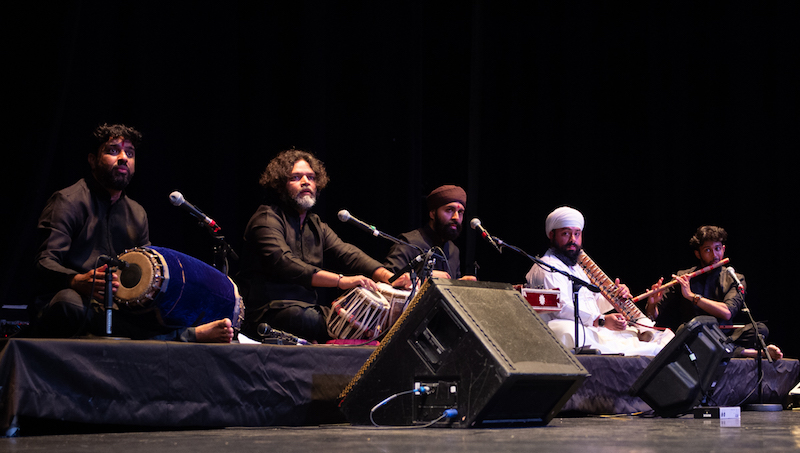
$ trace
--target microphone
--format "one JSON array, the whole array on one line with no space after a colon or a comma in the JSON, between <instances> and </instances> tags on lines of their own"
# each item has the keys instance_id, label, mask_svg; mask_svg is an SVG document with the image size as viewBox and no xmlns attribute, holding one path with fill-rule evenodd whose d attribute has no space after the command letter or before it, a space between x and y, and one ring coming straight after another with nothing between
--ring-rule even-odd
<instances>
[{"instance_id":1,"label":"microphone","mask_svg":"<svg viewBox=\"0 0 800 453\"><path fill-rule=\"evenodd\" d=\"M266 323L260 323L257 328L257 333L262 337L271 337L289 341L296 343L298 345L309 345L310 343L308 341L279 330L273 328Z\"/></svg>"},{"instance_id":2,"label":"microphone","mask_svg":"<svg viewBox=\"0 0 800 453\"><path fill-rule=\"evenodd\" d=\"M745 290L743 285L737 276L733 267L727 267L727 271L732 277L736 283L737 285L738 291L743 294L744 294Z\"/></svg>"},{"instance_id":3,"label":"microphone","mask_svg":"<svg viewBox=\"0 0 800 453\"><path fill-rule=\"evenodd\" d=\"M346 223L350 223L367 232L377 237L381 234L375 227L368 224L352 216L348 211L343 209L338 212L338 216L339 220Z\"/></svg>"},{"instance_id":4,"label":"microphone","mask_svg":"<svg viewBox=\"0 0 800 453\"><path fill-rule=\"evenodd\" d=\"M433 253L433 249L429 249L427 252L419 254L414 258L402 269L397 272L391 277L389 278L388 283L391 284L395 281L401 276L412 269L416 269L420 263L428 261Z\"/></svg>"},{"instance_id":5,"label":"microphone","mask_svg":"<svg viewBox=\"0 0 800 453\"><path fill-rule=\"evenodd\" d=\"M116 267L120 269L126 269L130 267L130 263L121 259L105 255L102 255L101 257L109 267Z\"/></svg>"},{"instance_id":6,"label":"microphone","mask_svg":"<svg viewBox=\"0 0 800 453\"><path fill-rule=\"evenodd\" d=\"M213 232L216 233L221 229L214 220L207 216L197 208L187 201L181 193L177 191L173 191L169 196L173 205L183 208Z\"/></svg>"},{"instance_id":7,"label":"microphone","mask_svg":"<svg viewBox=\"0 0 800 453\"><path fill-rule=\"evenodd\" d=\"M470 223L471 228L475 229L480 232L480 235L484 238L500 253L502 253L502 250L494 240L490 234L482 227L481 222L478 218L473 218Z\"/></svg>"}]
</instances>

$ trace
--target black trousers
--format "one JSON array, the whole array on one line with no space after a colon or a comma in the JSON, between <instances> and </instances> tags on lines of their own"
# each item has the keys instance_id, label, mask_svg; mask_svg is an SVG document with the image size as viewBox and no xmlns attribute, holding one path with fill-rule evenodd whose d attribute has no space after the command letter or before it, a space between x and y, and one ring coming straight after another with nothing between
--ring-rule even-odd
<instances>
[{"instance_id":1,"label":"black trousers","mask_svg":"<svg viewBox=\"0 0 800 453\"><path fill-rule=\"evenodd\" d=\"M744 349L750 348L757 349L760 347L760 343L758 339L758 335L762 335L766 341L769 334L769 330L765 324L760 322L756 322L757 332L751 323L731 331L725 332L733 341L735 347L734 352L734 357L741 357Z\"/></svg>"},{"instance_id":2,"label":"black trousers","mask_svg":"<svg viewBox=\"0 0 800 453\"><path fill-rule=\"evenodd\" d=\"M104 304L82 296L71 288L57 292L38 313L31 325L30 336L42 338L71 338L89 335L106 336L106 312ZM136 339L173 340L182 341L196 341L195 331L194 327L174 326L166 326L160 323L157 315L154 310L130 311L131 310L113 309L111 318L112 336Z\"/></svg>"}]
</instances>

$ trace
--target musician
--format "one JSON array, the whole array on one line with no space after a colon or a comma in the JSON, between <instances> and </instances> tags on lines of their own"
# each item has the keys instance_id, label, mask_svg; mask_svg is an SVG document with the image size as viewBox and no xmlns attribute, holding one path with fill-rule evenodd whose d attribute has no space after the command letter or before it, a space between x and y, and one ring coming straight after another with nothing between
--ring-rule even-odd
<instances>
[{"instance_id":1,"label":"musician","mask_svg":"<svg viewBox=\"0 0 800 453\"><path fill-rule=\"evenodd\" d=\"M462 276L460 266L460 251L453 241L460 235L466 207L466 193L461 187L453 185L443 185L433 190L426 198L429 220L425 225L415 230L399 235L400 239L419 248L410 247L404 244L394 244L391 248L385 261L385 267L395 273L399 272L420 254L420 249L426 252L434 247L443 254L446 259L436 258L433 268L432 277L449 279L476 280L475 276ZM394 282L394 286L407 288L411 286L410 274L406 272Z\"/></svg>"},{"instance_id":2,"label":"musician","mask_svg":"<svg viewBox=\"0 0 800 453\"><path fill-rule=\"evenodd\" d=\"M627 320L622 314L612 312L615 308L603 296L581 286L578 292L579 347L590 346L606 354L649 355L656 355L673 336L671 332L656 336L650 341L640 341L637 332L629 327ZM585 220L583 215L576 209L564 206L556 209L547 216L545 224L545 232L550 241L550 247L542 258L545 263L589 283L588 277L578 264L578 258L582 249ZM575 347L575 312L571 280L567 277L535 263L526 276L527 284L530 288L559 289L562 308L558 313L542 315L557 337L565 347L571 349ZM630 290L616 278L615 283L620 289L620 296L630 298Z\"/></svg>"},{"instance_id":3,"label":"musician","mask_svg":"<svg viewBox=\"0 0 800 453\"><path fill-rule=\"evenodd\" d=\"M678 282L679 290L671 288L648 298L646 309L648 316L656 320L658 325L674 329L697 316L708 315L715 317L721 325L732 325L744 306L744 296L738 289L735 281L728 271L726 266L721 266L691 278L690 274L701 268L719 263L725 257L727 233L721 226L700 226L690 240L690 244L698 261L698 265L692 268L683 270L672 276ZM747 316L746 325L738 329L725 331L734 341L735 348L734 357L757 357L757 338ZM780 359L784 355L776 345L768 345L767 350L773 359ZM764 323L757 322L758 333L766 338L770 332ZM746 289L746 284L744 276L737 273L737 276ZM652 287L655 291L661 286L663 278Z\"/></svg>"},{"instance_id":4,"label":"musician","mask_svg":"<svg viewBox=\"0 0 800 453\"><path fill-rule=\"evenodd\" d=\"M329 302L321 299L317 288L337 288L343 290L359 287L376 290L376 282L387 282L393 274L358 248L341 240L319 216L311 211L321 190L325 188L329 180L323 163L309 152L292 149L281 152L272 159L259 181L273 199L258 207L245 229L242 265L238 280L247 308L242 332L257 339L257 328L260 323L268 323L271 327L288 332L310 341L324 342L329 339L326 324Z\"/></svg>"},{"instance_id":5,"label":"musician","mask_svg":"<svg viewBox=\"0 0 800 453\"><path fill-rule=\"evenodd\" d=\"M90 334L102 336L106 330L105 307L105 280L108 264L97 266L100 255L115 257L131 248L149 245L149 226L146 212L140 204L126 196L125 191L135 172L136 148L141 139L141 133L135 129L121 124L109 125L105 124L95 130L94 135L100 142L96 151L88 154L90 174L71 186L56 192L50 198L39 219L37 229L41 242L36 259L37 288L39 292L33 306L36 315L32 323L32 336L69 337ZM112 317L112 335L138 339L168 339L204 342L230 342L233 334L230 319L224 319L193 328L172 329L162 326L152 313L137 314L114 309ZM116 292L119 286L118 275L113 275L112 292Z\"/></svg>"}]
</instances>

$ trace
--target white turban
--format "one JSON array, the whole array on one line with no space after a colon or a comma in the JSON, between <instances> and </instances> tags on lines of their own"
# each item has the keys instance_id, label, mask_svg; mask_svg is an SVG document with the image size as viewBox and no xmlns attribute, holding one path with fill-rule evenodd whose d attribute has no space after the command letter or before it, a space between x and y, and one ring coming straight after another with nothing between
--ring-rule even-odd
<instances>
[{"instance_id":1,"label":"white turban","mask_svg":"<svg viewBox=\"0 0 800 453\"><path fill-rule=\"evenodd\" d=\"M556 229L568 227L575 228L580 228L582 231L584 227L584 218L582 214L575 209L564 206L556 209L547 216L545 226L545 232L548 237L550 232Z\"/></svg>"}]
</instances>

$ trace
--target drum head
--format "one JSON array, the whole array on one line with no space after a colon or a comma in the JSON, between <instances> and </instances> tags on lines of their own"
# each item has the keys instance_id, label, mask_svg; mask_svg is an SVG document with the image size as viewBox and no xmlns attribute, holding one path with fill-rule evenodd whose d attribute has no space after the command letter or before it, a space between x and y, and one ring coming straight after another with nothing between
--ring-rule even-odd
<instances>
[{"instance_id":1,"label":"drum head","mask_svg":"<svg viewBox=\"0 0 800 453\"><path fill-rule=\"evenodd\" d=\"M126 304L140 305L144 301L151 300L158 291L160 286L160 282L155 274L154 269L160 266L156 261L154 257L142 250L133 250L120 255L118 258L130 264L127 268L118 270L116 273L119 279L120 285L115 295L116 301Z\"/></svg>"}]
</instances>

